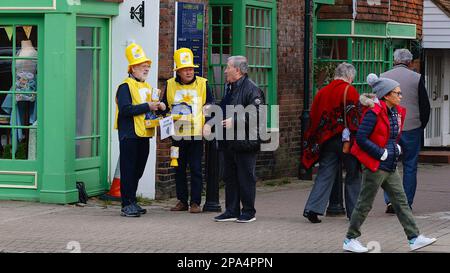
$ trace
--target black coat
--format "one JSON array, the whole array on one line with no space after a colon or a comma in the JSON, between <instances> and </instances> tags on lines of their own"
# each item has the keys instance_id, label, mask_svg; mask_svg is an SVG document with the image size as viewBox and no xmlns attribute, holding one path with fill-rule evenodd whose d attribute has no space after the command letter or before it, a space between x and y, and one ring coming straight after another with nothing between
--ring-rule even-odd
<instances>
[{"instance_id":1,"label":"black coat","mask_svg":"<svg viewBox=\"0 0 450 273\"><path fill-rule=\"evenodd\" d=\"M226 111L226 105L231 105L236 106L240 105L245 108L250 105L254 106L255 111L227 113L224 111L225 118L229 118L232 117L234 122L233 128L234 132L234 140L226 140L225 148L237 152L257 152L260 148L259 126L260 112L260 105L265 104L264 94L260 88L246 75L236 82L231 84L231 86L221 103L222 109ZM237 129L238 129L244 125L245 131L245 136L243 139L237 140L238 134ZM257 121L256 125L252 122L249 120Z\"/></svg>"}]
</instances>

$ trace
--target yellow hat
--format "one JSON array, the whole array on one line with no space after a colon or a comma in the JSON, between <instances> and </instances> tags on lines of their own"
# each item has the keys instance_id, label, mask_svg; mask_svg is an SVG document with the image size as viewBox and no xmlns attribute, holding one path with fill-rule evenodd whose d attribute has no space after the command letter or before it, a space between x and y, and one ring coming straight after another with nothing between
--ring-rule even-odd
<instances>
[{"instance_id":1,"label":"yellow hat","mask_svg":"<svg viewBox=\"0 0 450 273\"><path fill-rule=\"evenodd\" d=\"M129 64L128 65L128 73L131 73L131 66L139 64L146 62L152 63L152 61L148 58L140 45L133 43L131 43L126 49L125 53Z\"/></svg>"},{"instance_id":2,"label":"yellow hat","mask_svg":"<svg viewBox=\"0 0 450 273\"><path fill-rule=\"evenodd\" d=\"M188 48L180 48L174 52L174 59L176 66L177 67L173 70L176 71L183 68L197 68L200 66L194 65L193 60L193 55L192 51Z\"/></svg>"}]
</instances>

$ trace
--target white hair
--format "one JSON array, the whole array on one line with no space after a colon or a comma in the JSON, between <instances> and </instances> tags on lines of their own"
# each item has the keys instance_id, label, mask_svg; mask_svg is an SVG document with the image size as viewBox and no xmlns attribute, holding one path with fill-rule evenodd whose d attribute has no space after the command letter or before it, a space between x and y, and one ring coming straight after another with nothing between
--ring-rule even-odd
<instances>
[{"instance_id":1,"label":"white hair","mask_svg":"<svg viewBox=\"0 0 450 273\"><path fill-rule=\"evenodd\" d=\"M406 64L406 65L410 64L413 58L413 56L409 50L407 49L396 49L394 53L394 62L397 64Z\"/></svg>"},{"instance_id":2,"label":"white hair","mask_svg":"<svg viewBox=\"0 0 450 273\"><path fill-rule=\"evenodd\" d=\"M238 68L241 72L243 74L247 74L248 72L248 62L246 57L244 56L232 56L228 58L228 61L231 61L233 67Z\"/></svg>"},{"instance_id":3,"label":"white hair","mask_svg":"<svg viewBox=\"0 0 450 273\"><path fill-rule=\"evenodd\" d=\"M351 81L354 79L356 72L356 71L355 67L351 64L345 62L338 65L335 70L335 79L341 79Z\"/></svg>"}]
</instances>

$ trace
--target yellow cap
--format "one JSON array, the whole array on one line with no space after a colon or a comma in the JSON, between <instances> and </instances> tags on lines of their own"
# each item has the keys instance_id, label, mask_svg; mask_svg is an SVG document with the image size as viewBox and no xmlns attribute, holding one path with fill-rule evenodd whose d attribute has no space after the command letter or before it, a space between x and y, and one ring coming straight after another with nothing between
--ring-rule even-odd
<instances>
[{"instance_id":1,"label":"yellow cap","mask_svg":"<svg viewBox=\"0 0 450 273\"><path fill-rule=\"evenodd\" d=\"M174 59L176 66L177 67L173 70L176 71L183 68L198 68L198 66L193 64L193 59L194 59L192 51L188 48L180 48L174 52Z\"/></svg>"},{"instance_id":2,"label":"yellow cap","mask_svg":"<svg viewBox=\"0 0 450 273\"><path fill-rule=\"evenodd\" d=\"M141 46L135 43L131 43L126 49L125 54L129 64L128 65L128 73L131 73L131 66L139 64L146 62L152 63L152 61L148 58L147 57L144 51Z\"/></svg>"}]
</instances>

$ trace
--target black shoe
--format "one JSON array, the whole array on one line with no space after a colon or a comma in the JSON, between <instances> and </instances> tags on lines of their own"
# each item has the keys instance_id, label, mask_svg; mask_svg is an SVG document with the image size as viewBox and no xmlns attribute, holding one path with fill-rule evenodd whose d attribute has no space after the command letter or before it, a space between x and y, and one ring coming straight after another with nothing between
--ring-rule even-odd
<instances>
[{"instance_id":1,"label":"black shoe","mask_svg":"<svg viewBox=\"0 0 450 273\"><path fill-rule=\"evenodd\" d=\"M247 214L243 214L241 215L240 215L238 219L237 218L236 222L241 223L247 223L252 222L256 220L256 217L255 216L245 215Z\"/></svg>"},{"instance_id":2,"label":"black shoe","mask_svg":"<svg viewBox=\"0 0 450 273\"><path fill-rule=\"evenodd\" d=\"M233 222L237 220L238 218L235 216L231 215L226 212L218 216L214 217L214 220L217 222L228 222L233 221Z\"/></svg>"},{"instance_id":3,"label":"black shoe","mask_svg":"<svg viewBox=\"0 0 450 273\"><path fill-rule=\"evenodd\" d=\"M126 206L121 209L121 216L128 217L140 217L140 214L137 208L132 204Z\"/></svg>"},{"instance_id":4,"label":"black shoe","mask_svg":"<svg viewBox=\"0 0 450 273\"><path fill-rule=\"evenodd\" d=\"M388 203L386 209L385 213L391 214L395 214L395 212L391 203Z\"/></svg>"},{"instance_id":5,"label":"black shoe","mask_svg":"<svg viewBox=\"0 0 450 273\"><path fill-rule=\"evenodd\" d=\"M305 211L303 214L303 216L307 218L311 223L321 223L321 221L322 220L318 219L318 214L314 212L311 211L307 212Z\"/></svg>"},{"instance_id":6,"label":"black shoe","mask_svg":"<svg viewBox=\"0 0 450 273\"><path fill-rule=\"evenodd\" d=\"M136 203L132 204L136 207L137 211L141 214L146 214L147 210L141 207Z\"/></svg>"}]
</instances>

